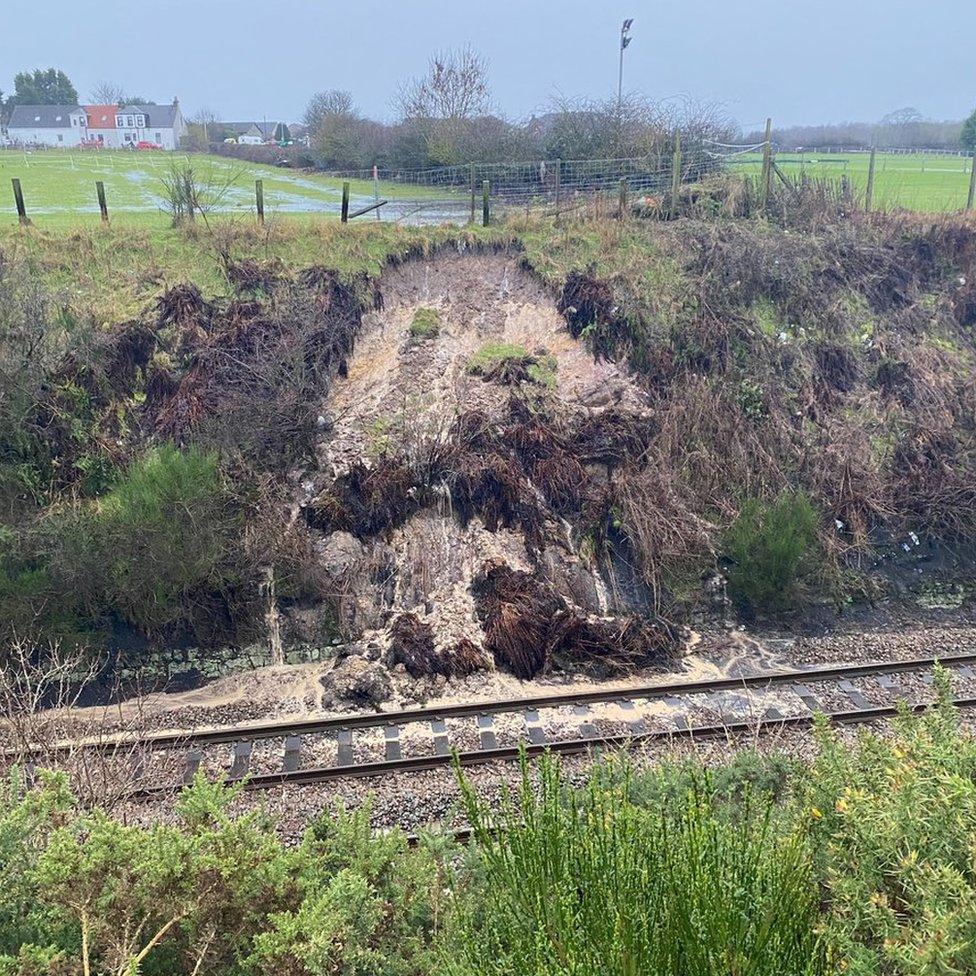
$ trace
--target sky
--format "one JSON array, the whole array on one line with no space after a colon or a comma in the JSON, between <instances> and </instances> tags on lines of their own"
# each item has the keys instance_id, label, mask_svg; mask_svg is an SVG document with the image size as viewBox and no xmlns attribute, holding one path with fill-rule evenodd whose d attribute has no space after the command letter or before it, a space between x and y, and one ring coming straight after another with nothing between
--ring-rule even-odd
<instances>
[{"instance_id":1,"label":"sky","mask_svg":"<svg viewBox=\"0 0 976 976\"><path fill-rule=\"evenodd\" d=\"M873 120L907 105L934 119L957 119L969 114L976 101L976 2L967 0L671 0L344 0L0 0L0 88L10 92L14 74L21 69L54 66L66 70L84 103L99 80L118 82L130 93L165 102L177 95L188 116L205 106L225 119L300 119L310 94L333 87L349 90L365 115L388 119L395 114L394 96L400 83L421 73L433 52L471 45L489 60L493 103L503 114L518 118L543 110L551 96L613 97L616 93L620 22L633 17L633 41L626 53L624 89L656 99L686 98L719 103L748 132L770 115L777 125Z\"/></svg>"}]
</instances>

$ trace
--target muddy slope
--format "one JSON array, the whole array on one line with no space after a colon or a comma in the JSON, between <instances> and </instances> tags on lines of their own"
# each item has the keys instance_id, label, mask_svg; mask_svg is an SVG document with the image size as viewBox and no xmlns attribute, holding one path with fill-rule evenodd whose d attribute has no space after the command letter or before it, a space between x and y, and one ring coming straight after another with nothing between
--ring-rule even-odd
<instances>
[{"instance_id":1,"label":"muddy slope","mask_svg":"<svg viewBox=\"0 0 976 976\"><path fill-rule=\"evenodd\" d=\"M341 625L356 654L381 667L446 678L498 666L526 678L559 665L605 676L675 650L676 634L654 615L651 601L628 562L622 541L605 546L605 512L596 513L613 466L590 443L605 422L614 428L647 422L646 396L616 364L599 361L570 334L552 296L521 265L517 255L443 253L428 260L412 260L387 272L380 283L382 306L366 316L344 379L337 380L322 408L324 430L316 451L319 465L306 515L316 531L323 566L336 580ZM485 351L502 348L509 356L503 369L474 371ZM434 334L411 334L417 311L436 312ZM544 363L544 375L525 373L525 363Z\"/></svg>"}]
</instances>

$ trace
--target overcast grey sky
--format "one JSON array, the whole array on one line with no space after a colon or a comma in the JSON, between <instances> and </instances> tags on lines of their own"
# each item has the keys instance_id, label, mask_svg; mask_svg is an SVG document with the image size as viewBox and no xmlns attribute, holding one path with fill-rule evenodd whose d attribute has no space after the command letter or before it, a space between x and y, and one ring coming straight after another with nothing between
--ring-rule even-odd
<instances>
[{"instance_id":1,"label":"overcast grey sky","mask_svg":"<svg viewBox=\"0 0 976 976\"><path fill-rule=\"evenodd\" d=\"M748 130L769 114L780 124L874 119L908 105L933 118L962 118L976 104L976 3L971 0L632 0L343 0L0 0L0 88L10 91L16 70L55 65L67 71L84 101L98 80L116 80L133 93L161 101L177 95L188 114L206 105L225 118L298 120L310 93L327 88L348 88L366 114L389 118L397 83L421 72L428 56L436 50L471 44L489 59L495 104L505 113L519 117L541 108L552 94L602 96L616 92L617 38L622 17L634 17L634 40L627 52L625 88L657 98L687 95L720 102Z\"/></svg>"}]
</instances>

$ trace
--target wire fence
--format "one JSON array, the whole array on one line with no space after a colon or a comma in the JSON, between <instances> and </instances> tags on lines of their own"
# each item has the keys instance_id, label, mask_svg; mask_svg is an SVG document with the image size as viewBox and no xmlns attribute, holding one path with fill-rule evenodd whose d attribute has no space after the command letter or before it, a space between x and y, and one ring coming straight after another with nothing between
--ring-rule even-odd
<instances>
[{"instance_id":1,"label":"wire fence","mask_svg":"<svg viewBox=\"0 0 976 976\"><path fill-rule=\"evenodd\" d=\"M383 187L388 198L396 196L397 188L410 188L416 192L412 203L416 214L428 211L469 219L482 216L486 192L491 210L568 210L599 197L617 197L623 188L629 198L664 197L676 185L695 183L723 169L722 156L699 145L687 150L676 147L639 157L574 160L551 159L526 161L479 163L419 170L383 169L325 171L324 175L335 180L375 184L377 197Z\"/></svg>"},{"instance_id":2,"label":"wire fence","mask_svg":"<svg viewBox=\"0 0 976 976\"><path fill-rule=\"evenodd\" d=\"M717 174L744 174L768 186L771 180L835 180L864 197L868 205L935 211L973 207L973 156L945 151L822 149L788 152L765 142L744 144L674 138L640 157L569 160L500 161L422 169L373 168L366 170L314 171L275 167L246 160L178 153L93 150L0 150L0 179L14 190L0 197L0 216L49 223L101 218L141 220L168 216L164 183L174 167L190 167L201 180L220 187L209 207L215 213L260 216L320 214L407 223L478 222L508 213L533 212L558 215L603 202L617 208L667 210L688 187Z\"/></svg>"}]
</instances>

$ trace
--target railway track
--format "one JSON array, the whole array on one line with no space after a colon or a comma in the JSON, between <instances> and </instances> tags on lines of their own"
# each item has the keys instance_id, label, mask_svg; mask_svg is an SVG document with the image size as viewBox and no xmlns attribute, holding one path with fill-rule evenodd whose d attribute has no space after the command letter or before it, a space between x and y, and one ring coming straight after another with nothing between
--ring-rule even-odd
<instances>
[{"instance_id":1,"label":"railway track","mask_svg":"<svg viewBox=\"0 0 976 976\"><path fill-rule=\"evenodd\" d=\"M134 800L174 792L203 769L207 774L244 782L245 789L255 790L442 767L456 760L463 766L517 758L523 748L529 756L548 751L569 755L676 738L710 739L750 731L808 727L818 711L843 724L868 723L892 717L904 692L897 676L921 671L921 682L932 684L931 670L937 662L964 679L976 679L976 652L936 657L921 657L903 661L844 664L798 670L763 672L740 677L647 684L609 690L550 694L513 699L364 714L240 725L180 733L155 733L138 737L122 735L86 742L66 742L44 752L46 760L87 748L116 755L138 754L143 784L128 794ZM157 783L145 753L163 755L175 775ZM700 708L712 720L695 723L691 711ZM958 697L959 707L976 706L976 698ZM824 705L824 696L850 707ZM365 747L356 742L363 735L373 740ZM920 711L928 705L917 701L910 706ZM612 719L599 714L599 708L612 712Z\"/></svg>"}]
</instances>

